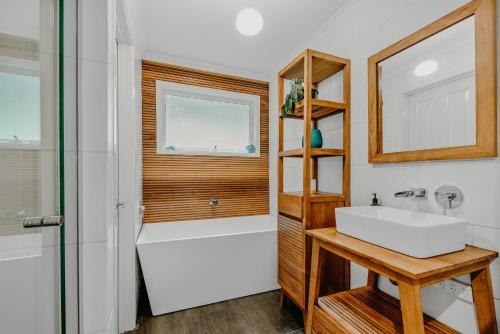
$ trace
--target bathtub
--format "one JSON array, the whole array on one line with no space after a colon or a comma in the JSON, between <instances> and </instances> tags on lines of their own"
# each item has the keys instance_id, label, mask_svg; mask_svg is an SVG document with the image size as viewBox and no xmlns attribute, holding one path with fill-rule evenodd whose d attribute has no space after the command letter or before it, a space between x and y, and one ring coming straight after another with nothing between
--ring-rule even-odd
<instances>
[{"instance_id":1,"label":"bathtub","mask_svg":"<svg viewBox=\"0 0 500 334\"><path fill-rule=\"evenodd\" d=\"M153 316L277 289L277 228L276 219L271 216L246 216L243 217L143 224L137 243L137 248Z\"/></svg>"}]
</instances>

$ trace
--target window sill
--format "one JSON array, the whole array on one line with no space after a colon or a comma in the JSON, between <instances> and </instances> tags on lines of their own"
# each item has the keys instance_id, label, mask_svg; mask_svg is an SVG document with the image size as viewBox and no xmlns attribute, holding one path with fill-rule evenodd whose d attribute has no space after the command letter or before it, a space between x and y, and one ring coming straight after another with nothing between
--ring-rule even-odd
<instances>
[{"instance_id":1,"label":"window sill","mask_svg":"<svg viewBox=\"0 0 500 334\"><path fill-rule=\"evenodd\" d=\"M257 158L261 157L259 152L252 153L226 152L216 152L194 151L173 151L161 150L157 150L157 154L165 155L169 155L192 156L208 156L231 157L236 157Z\"/></svg>"}]
</instances>

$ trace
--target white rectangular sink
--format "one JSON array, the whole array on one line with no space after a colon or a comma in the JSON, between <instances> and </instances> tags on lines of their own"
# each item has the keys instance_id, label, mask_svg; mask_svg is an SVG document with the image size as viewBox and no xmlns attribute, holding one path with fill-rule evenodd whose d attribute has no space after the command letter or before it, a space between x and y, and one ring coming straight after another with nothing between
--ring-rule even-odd
<instances>
[{"instance_id":1,"label":"white rectangular sink","mask_svg":"<svg viewBox=\"0 0 500 334\"><path fill-rule=\"evenodd\" d=\"M426 258L465 249L467 225L467 221L463 219L439 215L416 212L379 206L361 206L355 207L336 208L336 218L337 232L342 233L385 248L418 258Z\"/></svg>"}]
</instances>

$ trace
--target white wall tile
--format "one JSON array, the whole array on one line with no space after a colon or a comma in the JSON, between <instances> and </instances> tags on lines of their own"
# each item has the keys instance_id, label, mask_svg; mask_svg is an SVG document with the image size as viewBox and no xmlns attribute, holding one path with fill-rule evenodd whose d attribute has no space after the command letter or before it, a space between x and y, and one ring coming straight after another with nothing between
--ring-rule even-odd
<instances>
[{"instance_id":1,"label":"white wall tile","mask_svg":"<svg viewBox=\"0 0 500 334\"><path fill-rule=\"evenodd\" d=\"M410 165L398 164L380 165L352 165L351 170L351 191L352 195L351 197L352 205L370 205L373 193L377 193L377 197L382 201L382 205L392 207L417 210L417 201L410 199L394 198L394 193L404 190L408 190L411 187L418 185L417 171L417 167Z\"/></svg>"},{"instance_id":2,"label":"white wall tile","mask_svg":"<svg viewBox=\"0 0 500 334\"><path fill-rule=\"evenodd\" d=\"M444 1L423 0L419 1L414 1L404 8L393 15L389 16L386 21L381 24L382 40L382 48L386 47L394 43L408 35L443 16L462 5L468 2L468 0L450 0Z\"/></svg>"},{"instance_id":3,"label":"white wall tile","mask_svg":"<svg viewBox=\"0 0 500 334\"><path fill-rule=\"evenodd\" d=\"M84 59L106 63L108 60L108 1L98 0L86 0L81 2L82 21L81 26L81 58Z\"/></svg>"},{"instance_id":4,"label":"white wall tile","mask_svg":"<svg viewBox=\"0 0 500 334\"><path fill-rule=\"evenodd\" d=\"M487 228L478 226L474 226L473 229L474 233L474 237L473 244L476 246L500 252L500 230L496 229ZM490 269L491 277L492 281L493 291L495 298L500 299L500 259L496 258L490 265ZM497 312L500 312L498 309Z\"/></svg>"},{"instance_id":5,"label":"white wall tile","mask_svg":"<svg viewBox=\"0 0 500 334\"><path fill-rule=\"evenodd\" d=\"M423 304L424 312L432 316L442 322L452 327L462 333L477 333L474 308L471 304L453 296L436 286L430 286L422 289L421 293Z\"/></svg>"},{"instance_id":6,"label":"white wall tile","mask_svg":"<svg viewBox=\"0 0 500 334\"><path fill-rule=\"evenodd\" d=\"M464 195L464 201L461 207L447 211L450 216L456 216L466 218L470 224L495 228L500 229L500 207L498 204L498 195L500 195L500 163L497 158L493 160L441 162L434 162L424 163L419 165L419 185L429 188L430 195L428 201L422 202L420 209L427 212L442 213L442 208L435 200L433 194L437 187L441 185L451 184L460 188ZM493 190L495 194L491 193Z\"/></svg>"},{"instance_id":7,"label":"white wall tile","mask_svg":"<svg viewBox=\"0 0 500 334\"><path fill-rule=\"evenodd\" d=\"M368 122L363 122L361 123L355 123L351 124L351 165L360 165L368 163Z\"/></svg>"},{"instance_id":8,"label":"white wall tile","mask_svg":"<svg viewBox=\"0 0 500 334\"><path fill-rule=\"evenodd\" d=\"M99 242L97 243L84 243L82 249L82 293L80 297L83 307L82 313L83 317L83 330L84 334L91 333L107 329L109 310L107 300L108 289L107 272L107 246L106 242Z\"/></svg>"},{"instance_id":9,"label":"white wall tile","mask_svg":"<svg viewBox=\"0 0 500 334\"><path fill-rule=\"evenodd\" d=\"M366 286L367 282L368 274L368 270L365 268L355 263L351 262L351 268L350 272L351 276L351 289L357 288L359 287Z\"/></svg>"},{"instance_id":10,"label":"white wall tile","mask_svg":"<svg viewBox=\"0 0 500 334\"><path fill-rule=\"evenodd\" d=\"M78 290L79 292L78 283L78 258L77 245L75 244L67 245L65 249L66 267L66 278L66 291L65 299L66 301L66 333L78 333Z\"/></svg>"},{"instance_id":11,"label":"white wall tile","mask_svg":"<svg viewBox=\"0 0 500 334\"><path fill-rule=\"evenodd\" d=\"M499 299L495 299L494 303L495 305L496 315L496 317L497 327L499 323L500 325L500 301Z\"/></svg>"},{"instance_id":12,"label":"white wall tile","mask_svg":"<svg viewBox=\"0 0 500 334\"><path fill-rule=\"evenodd\" d=\"M108 145L108 79L108 65L93 61L83 60L81 63L81 127L82 149L85 151L97 151L106 152Z\"/></svg>"},{"instance_id":13,"label":"white wall tile","mask_svg":"<svg viewBox=\"0 0 500 334\"><path fill-rule=\"evenodd\" d=\"M368 122L368 103L367 82L352 81L351 86L351 125L359 122ZM368 55L365 56L368 57Z\"/></svg>"},{"instance_id":14,"label":"white wall tile","mask_svg":"<svg viewBox=\"0 0 500 334\"><path fill-rule=\"evenodd\" d=\"M323 158L318 160L318 190L320 191L336 193L342 193L343 162L343 159L340 157L333 157L329 158Z\"/></svg>"},{"instance_id":15,"label":"white wall tile","mask_svg":"<svg viewBox=\"0 0 500 334\"><path fill-rule=\"evenodd\" d=\"M81 195L81 212L82 238L83 242L91 242L107 240L108 197L107 184L108 186L107 169L107 153L83 152L81 156L82 171L80 191Z\"/></svg>"}]
</instances>

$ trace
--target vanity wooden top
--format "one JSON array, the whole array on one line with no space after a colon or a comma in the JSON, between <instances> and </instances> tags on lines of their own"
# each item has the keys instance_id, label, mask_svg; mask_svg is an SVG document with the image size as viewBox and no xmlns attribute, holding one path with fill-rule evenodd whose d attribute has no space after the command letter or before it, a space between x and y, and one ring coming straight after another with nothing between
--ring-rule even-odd
<instances>
[{"instance_id":1,"label":"vanity wooden top","mask_svg":"<svg viewBox=\"0 0 500 334\"><path fill-rule=\"evenodd\" d=\"M322 245L325 249L334 248L336 253L352 261L362 265L368 262L376 265L381 273L386 274L389 278L398 279L405 278L413 280L421 280L424 285L431 284L443 278L442 276L455 277L467 272L472 267L487 263L498 256L497 252L467 245L464 250L429 258L421 259L405 255L367 242L336 232L336 228L326 228L322 229L310 230L305 233L310 236L322 241Z\"/></svg>"}]
</instances>

